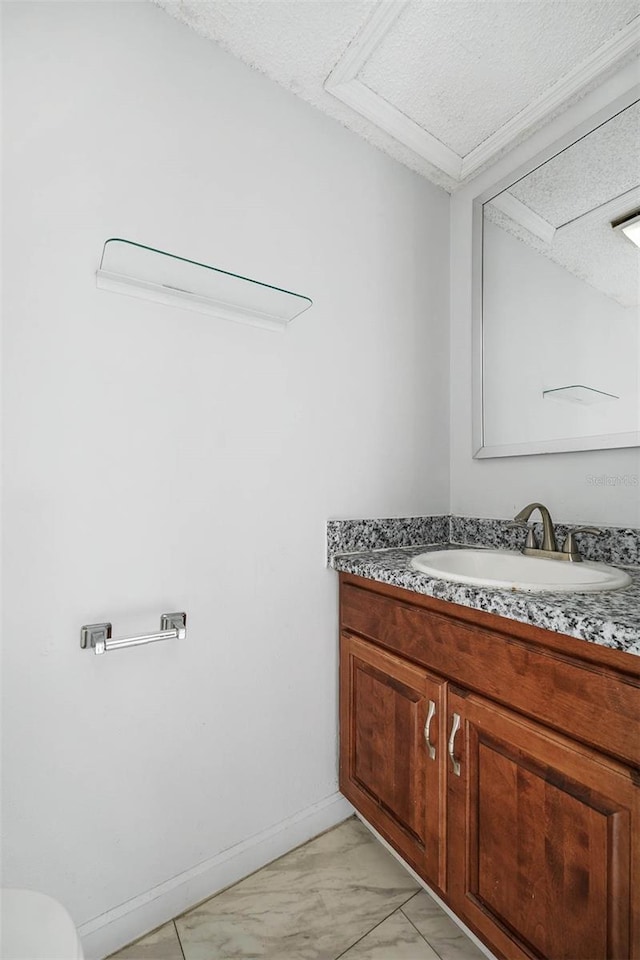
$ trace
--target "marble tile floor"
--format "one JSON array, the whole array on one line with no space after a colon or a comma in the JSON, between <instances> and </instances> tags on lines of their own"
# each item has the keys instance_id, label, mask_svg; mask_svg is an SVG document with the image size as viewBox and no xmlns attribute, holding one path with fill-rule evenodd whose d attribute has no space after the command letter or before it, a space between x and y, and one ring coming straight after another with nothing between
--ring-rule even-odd
<instances>
[{"instance_id":1,"label":"marble tile floor","mask_svg":"<svg viewBox=\"0 0 640 960\"><path fill-rule=\"evenodd\" d=\"M485 960L483 954L358 820L353 817L270 864L112 956L110 960L269 960L471 960Z\"/></svg>"}]
</instances>

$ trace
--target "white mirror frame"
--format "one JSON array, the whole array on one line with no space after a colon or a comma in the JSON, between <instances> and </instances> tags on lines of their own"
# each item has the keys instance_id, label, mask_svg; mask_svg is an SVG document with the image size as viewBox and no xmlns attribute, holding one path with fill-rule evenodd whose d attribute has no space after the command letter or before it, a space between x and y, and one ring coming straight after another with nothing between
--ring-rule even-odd
<instances>
[{"instance_id":1,"label":"white mirror frame","mask_svg":"<svg viewBox=\"0 0 640 960\"><path fill-rule=\"evenodd\" d=\"M640 99L640 83L635 85L585 121L574 127L550 146L516 168L473 199L472 226L472 419L473 457L478 459L630 447L640 447L640 431L498 445L485 445L484 405L483 268L483 206L508 187L630 105Z\"/></svg>"}]
</instances>

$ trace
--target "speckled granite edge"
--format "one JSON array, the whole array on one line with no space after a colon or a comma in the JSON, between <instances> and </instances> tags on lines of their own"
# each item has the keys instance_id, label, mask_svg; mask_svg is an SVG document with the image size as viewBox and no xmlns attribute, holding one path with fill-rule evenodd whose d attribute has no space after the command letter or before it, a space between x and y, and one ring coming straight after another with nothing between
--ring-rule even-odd
<instances>
[{"instance_id":1,"label":"speckled granite edge","mask_svg":"<svg viewBox=\"0 0 640 960\"><path fill-rule=\"evenodd\" d=\"M413 570L410 565L411 558L423 551L424 546L364 552L359 554L334 556L332 563L334 569L407 589L414 592L494 614L595 643L602 646L640 656L640 570L630 571L633 583L623 590L589 594L562 594L558 593L532 594L516 593L508 590L484 589L432 578Z\"/></svg>"},{"instance_id":2,"label":"speckled granite edge","mask_svg":"<svg viewBox=\"0 0 640 960\"><path fill-rule=\"evenodd\" d=\"M356 553L362 551L425 544L449 542L449 515L419 517L374 519L329 520L326 527L327 543L327 562L330 566L334 555Z\"/></svg>"},{"instance_id":3,"label":"speckled granite edge","mask_svg":"<svg viewBox=\"0 0 640 960\"><path fill-rule=\"evenodd\" d=\"M601 532L600 536L588 534L576 534L576 540L584 559L626 566L640 565L640 529L632 528L602 527L594 524ZM476 545L497 548L519 549L523 546L525 535L521 529L508 529L509 520L501 520L450 516L448 541L453 544L468 545ZM568 531L580 524L569 525L555 522L556 539L561 548ZM542 525L535 522L534 527L539 543L542 536Z\"/></svg>"}]
</instances>

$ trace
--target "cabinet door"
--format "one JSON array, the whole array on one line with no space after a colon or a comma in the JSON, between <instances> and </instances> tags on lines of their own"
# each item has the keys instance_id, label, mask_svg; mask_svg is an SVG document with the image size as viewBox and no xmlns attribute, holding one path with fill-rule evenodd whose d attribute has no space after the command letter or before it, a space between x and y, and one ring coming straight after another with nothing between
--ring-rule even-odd
<instances>
[{"instance_id":1,"label":"cabinet door","mask_svg":"<svg viewBox=\"0 0 640 960\"><path fill-rule=\"evenodd\" d=\"M634 897L632 880L638 883L639 852L637 842L639 790L630 770L485 700L449 688L449 720L461 719L447 764L449 831L449 893L451 905L498 953L513 960L533 957L554 960L624 960L640 956L638 925L638 886Z\"/></svg>"},{"instance_id":2,"label":"cabinet door","mask_svg":"<svg viewBox=\"0 0 640 960\"><path fill-rule=\"evenodd\" d=\"M341 720L340 785L343 793L363 815L424 878L443 891L446 877L445 856L446 844L444 814L444 724L440 721L444 715L446 684L441 679L358 638L343 633L341 640Z\"/></svg>"}]
</instances>

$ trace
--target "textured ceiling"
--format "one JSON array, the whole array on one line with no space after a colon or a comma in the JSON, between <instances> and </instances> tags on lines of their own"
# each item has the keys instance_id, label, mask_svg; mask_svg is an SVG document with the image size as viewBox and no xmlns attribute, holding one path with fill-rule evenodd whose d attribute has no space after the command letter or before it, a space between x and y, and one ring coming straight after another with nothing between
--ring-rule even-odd
<instances>
[{"instance_id":1,"label":"textured ceiling","mask_svg":"<svg viewBox=\"0 0 640 960\"><path fill-rule=\"evenodd\" d=\"M568 92L554 99L553 91L606 45L625 37L634 40L640 0L401 0L379 3L368 0L153 0L171 15L330 115L401 162L450 191L583 94L589 85L567 87ZM351 76L331 88L330 79L347 62L356 63ZM627 42L616 62L618 66L639 53ZM473 171L462 165L471 152L481 150ZM542 96L549 109L529 112ZM370 106L361 108L353 100L353 92ZM385 125L384 112L393 116Z\"/></svg>"},{"instance_id":2,"label":"textured ceiling","mask_svg":"<svg viewBox=\"0 0 640 960\"><path fill-rule=\"evenodd\" d=\"M555 227L560 226L640 184L640 105L634 104L534 171L510 189L511 193Z\"/></svg>"},{"instance_id":3,"label":"textured ceiling","mask_svg":"<svg viewBox=\"0 0 640 960\"><path fill-rule=\"evenodd\" d=\"M638 13L638 5L632 0L601 0L597 3L569 2L495 2L424 0L407 5L367 62L361 74L362 81L460 155L465 156L539 96L557 79L570 71Z\"/></svg>"},{"instance_id":4,"label":"textured ceiling","mask_svg":"<svg viewBox=\"0 0 640 960\"><path fill-rule=\"evenodd\" d=\"M492 203L484 205L487 218L624 306L637 306L640 298L640 250L619 232L612 229L611 221L640 208L640 104L636 103L522 179L505 193L514 197L556 229L549 243L525 227L526 218L518 222L518 207L510 217ZM610 202L626 194L612 209Z\"/></svg>"}]
</instances>

